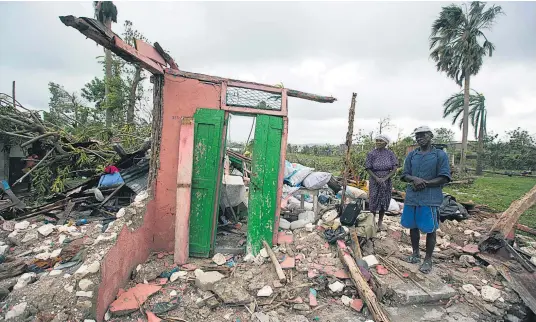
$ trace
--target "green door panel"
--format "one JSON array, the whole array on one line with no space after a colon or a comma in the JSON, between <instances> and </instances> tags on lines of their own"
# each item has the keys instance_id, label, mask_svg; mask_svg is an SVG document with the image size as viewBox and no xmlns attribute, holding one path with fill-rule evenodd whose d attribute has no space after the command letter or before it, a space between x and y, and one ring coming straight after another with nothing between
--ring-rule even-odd
<instances>
[{"instance_id":1,"label":"green door panel","mask_svg":"<svg viewBox=\"0 0 536 322\"><path fill-rule=\"evenodd\" d=\"M256 116L256 125L253 149L252 170L248 208L248 232L247 241L248 251L256 255L262 247L263 239L271 245L274 225L274 221L280 166L280 160L281 144L283 129L283 118L274 116L262 115Z\"/></svg>"},{"instance_id":2,"label":"green door panel","mask_svg":"<svg viewBox=\"0 0 536 322\"><path fill-rule=\"evenodd\" d=\"M213 249L214 243L214 237L216 233L216 206L218 201L217 190L218 183L221 182L221 175L219 171L221 160L222 139L225 115L223 110L205 109L198 109L194 116L194 139L193 162L189 240L189 248L190 256L197 257L208 257Z\"/></svg>"}]
</instances>

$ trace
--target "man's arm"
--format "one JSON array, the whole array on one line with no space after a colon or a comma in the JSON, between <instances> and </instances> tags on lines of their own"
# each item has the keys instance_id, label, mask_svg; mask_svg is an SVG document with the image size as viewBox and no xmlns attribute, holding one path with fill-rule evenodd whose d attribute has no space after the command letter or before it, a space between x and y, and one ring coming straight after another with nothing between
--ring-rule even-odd
<instances>
[{"instance_id":1,"label":"man's arm","mask_svg":"<svg viewBox=\"0 0 536 322\"><path fill-rule=\"evenodd\" d=\"M437 177L433 179L429 180L426 181L426 186L429 187L434 187L441 186L449 182L450 180L449 178L441 175L442 176Z\"/></svg>"},{"instance_id":2,"label":"man's arm","mask_svg":"<svg viewBox=\"0 0 536 322\"><path fill-rule=\"evenodd\" d=\"M451 181L451 178L450 167L447 154L445 152L441 151L442 152L438 154L438 163L439 161L438 169L439 167L438 176L436 178L426 181L427 186L434 187L442 186L447 183Z\"/></svg>"}]
</instances>

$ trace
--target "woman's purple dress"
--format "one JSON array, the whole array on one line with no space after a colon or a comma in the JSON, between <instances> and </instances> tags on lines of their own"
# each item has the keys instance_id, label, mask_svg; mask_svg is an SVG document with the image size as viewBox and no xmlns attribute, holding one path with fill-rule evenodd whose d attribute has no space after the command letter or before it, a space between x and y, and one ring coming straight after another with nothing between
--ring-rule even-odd
<instances>
[{"instance_id":1,"label":"woman's purple dress","mask_svg":"<svg viewBox=\"0 0 536 322\"><path fill-rule=\"evenodd\" d=\"M374 174L380 178L385 177L394 169L398 167L398 160L395 154L391 150L385 149L375 149L370 152L367 155L365 166L366 169L370 169ZM369 179L369 208L371 212L377 212L381 210L387 211L391 200L392 184L392 180L388 179L383 187L372 178Z\"/></svg>"}]
</instances>

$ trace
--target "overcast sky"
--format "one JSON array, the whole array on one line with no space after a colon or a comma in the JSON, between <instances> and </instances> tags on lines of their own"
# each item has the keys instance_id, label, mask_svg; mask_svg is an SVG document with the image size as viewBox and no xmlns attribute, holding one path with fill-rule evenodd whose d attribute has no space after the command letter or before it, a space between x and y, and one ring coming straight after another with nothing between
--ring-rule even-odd
<instances>
[{"instance_id":1,"label":"overcast sky","mask_svg":"<svg viewBox=\"0 0 536 322\"><path fill-rule=\"evenodd\" d=\"M339 100L333 104L323 104L295 99L289 100L289 142L297 144L312 143L343 143L346 134L347 116L352 92L358 92L355 128L368 132L377 129L378 119L390 116L394 127L387 132L394 138L400 133L409 134L417 125L444 126L457 131L457 139L461 139L457 127L442 119L442 101L461 89L443 74L436 72L434 64L429 58L428 39L431 24L446 3L434 2L295 2L291 3L273 2L196 2L116 2L119 14L113 30L120 35L124 20L131 20L136 28L153 42L158 41L169 51L182 70L272 84L283 83L285 87L324 95L332 95ZM70 91L79 91L93 76L102 76L102 69L95 60L103 50L74 29L66 27L58 20L58 15L93 16L92 2L1 2L0 38L2 42L0 53L0 92L11 93L11 81L17 80L17 99L31 108L47 109L49 95L47 85L49 81L60 83ZM486 95L488 112L488 131L499 133L521 126L535 133L536 114L536 2L501 2L505 14L486 35L496 46L494 57L485 59L483 70L472 81L472 88ZM232 140L247 137L251 121L234 119L231 130Z\"/></svg>"}]
</instances>

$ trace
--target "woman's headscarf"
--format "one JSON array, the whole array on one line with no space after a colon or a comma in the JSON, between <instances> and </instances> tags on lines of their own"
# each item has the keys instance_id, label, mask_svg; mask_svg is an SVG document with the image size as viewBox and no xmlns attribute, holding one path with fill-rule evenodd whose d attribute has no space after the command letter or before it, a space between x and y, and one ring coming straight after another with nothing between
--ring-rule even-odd
<instances>
[{"instance_id":1,"label":"woman's headscarf","mask_svg":"<svg viewBox=\"0 0 536 322\"><path fill-rule=\"evenodd\" d=\"M390 138L386 135L382 134L380 134L375 137L375 140L379 140L383 141L387 143L387 146L390 142Z\"/></svg>"}]
</instances>

